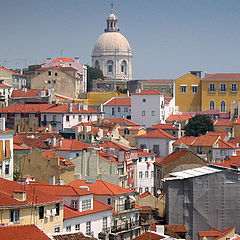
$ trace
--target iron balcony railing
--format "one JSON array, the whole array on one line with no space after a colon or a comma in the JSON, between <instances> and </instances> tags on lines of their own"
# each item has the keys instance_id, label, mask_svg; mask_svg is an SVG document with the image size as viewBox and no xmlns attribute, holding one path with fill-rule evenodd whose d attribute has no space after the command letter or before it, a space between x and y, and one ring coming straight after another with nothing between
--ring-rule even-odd
<instances>
[{"instance_id":1,"label":"iron balcony railing","mask_svg":"<svg viewBox=\"0 0 240 240\"><path fill-rule=\"evenodd\" d=\"M137 227L141 226L141 224L140 219L139 221L135 221L131 222L126 221L125 223L114 225L111 227L111 232L114 233L120 232L123 231L131 230Z\"/></svg>"}]
</instances>

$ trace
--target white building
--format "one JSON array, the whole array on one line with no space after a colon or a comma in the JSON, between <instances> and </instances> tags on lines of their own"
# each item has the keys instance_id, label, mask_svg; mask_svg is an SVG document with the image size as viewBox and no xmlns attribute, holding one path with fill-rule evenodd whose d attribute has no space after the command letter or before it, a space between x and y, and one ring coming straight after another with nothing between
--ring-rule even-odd
<instances>
[{"instance_id":1,"label":"white building","mask_svg":"<svg viewBox=\"0 0 240 240\"><path fill-rule=\"evenodd\" d=\"M142 90L138 89L136 92L131 94L131 119L134 123L135 122L144 127L148 127L159 123L164 123L164 95L161 95L158 91L152 90Z\"/></svg>"},{"instance_id":2,"label":"white building","mask_svg":"<svg viewBox=\"0 0 240 240\"><path fill-rule=\"evenodd\" d=\"M113 13L113 8L110 14L107 19L107 27L102 35L96 41L92 51L92 66L102 69L105 80L116 80L125 82L132 79L132 51L129 43L127 39L119 32L118 25L118 19Z\"/></svg>"},{"instance_id":3,"label":"white building","mask_svg":"<svg viewBox=\"0 0 240 240\"><path fill-rule=\"evenodd\" d=\"M124 118L131 119L131 98L129 97L114 97L110 99L103 104L104 118Z\"/></svg>"},{"instance_id":4,"label":"white building","mask_svg":"<svg viewBox=\"0 0 240 240\"><path fill-rule=\"evenodd\" d=\"M168 155L173 152L173 145L172 147L173 142L175 142L177 138L168 133L161 129L157 129L157 130L152 131L142 135L135 136L136 140L136 146L142 149L147 149L156 154L158 158L159 157L164 157Z\"/></svg>"},{"instance_id":5,"label":"white building","mask_svg":"<svg viewBox=\"0 0 240 240\"><path fill-rule=\"evenodd\" d=\"M14 131L10 130L5 128L5 118L0 118L0 177L9 180L13 180L13 137Z\"/></svg>"}]
</instances>

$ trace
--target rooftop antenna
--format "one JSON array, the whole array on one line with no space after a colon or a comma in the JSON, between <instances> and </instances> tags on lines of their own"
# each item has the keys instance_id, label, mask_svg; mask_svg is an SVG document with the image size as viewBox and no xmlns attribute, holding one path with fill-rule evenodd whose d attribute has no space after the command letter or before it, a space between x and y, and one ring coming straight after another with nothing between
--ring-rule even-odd
<instances>
[{"instance_id":1,"label":"rooftop antenna","mask_svg":"<svg viewBox=\"0 0 240 240\"><path fill-rule=\"evenodd\" d=\"M113 13L113 3L111 3L111 13Z\"/></svg>"},{"instance_id":2,"label":"rooftop antenna","mask_svg":"<svg viewBox=\"0 0 240 240\"><path fill-rule=\"evenodd\" d=\"M62 58L63 49L61 49L60 52L60 57Z\"/></svg>"}]
</instances>

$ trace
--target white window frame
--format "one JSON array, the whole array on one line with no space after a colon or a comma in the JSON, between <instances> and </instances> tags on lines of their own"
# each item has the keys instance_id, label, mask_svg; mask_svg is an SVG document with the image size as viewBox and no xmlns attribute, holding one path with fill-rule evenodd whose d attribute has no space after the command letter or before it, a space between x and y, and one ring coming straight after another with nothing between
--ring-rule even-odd
<instances>
[{"instance_id":1,"label":"white window frame","mask_svg":"<svg viewBox=\"0 0 240 240\"><path fill-rule=\"evenodd\" d=\"M216 90L215 83L210 83L209 86L209 92L215 92Z\"/></svg>"},{"instance_id":2,"label":"white window frame","mask_svg":"<svg viewBox=\"0 0 240 240\"><path fill-rule=\"evenodd\" d=\"M182 94L186 94L187 92L187 85L181 85L180 88L181 88L181 92Z\"/></svg>"},{"instance_id":3,"label":"white window frame","mask_svg":"<svg viewBox=\"0 0 240 240\"><path fill-rule=\"evenodd\" d=\"M236 93L237 91L237 83L232 83L231 86L231 91L232 93Z\"/></svg>"},{"instance_id":4,"label":"white window frame","mask_svg":"<svg viewBox=\"0 0 240 240\"><path fill-rule=\"evenodd\" d=\"M227 90L227 88L226 83L220 83L220 92L226 92Z\"/></svg>"},{"instance_id":5,"label":"white window frame","mask_svg":"<svg viewBox=\"0 0 240 240\"><path fill-rule=\"evenodd\" d=\"M198 85L193 85L191 86L192 90L192 94L197 94L198 92Z\"/></svg>"}]
</instances>

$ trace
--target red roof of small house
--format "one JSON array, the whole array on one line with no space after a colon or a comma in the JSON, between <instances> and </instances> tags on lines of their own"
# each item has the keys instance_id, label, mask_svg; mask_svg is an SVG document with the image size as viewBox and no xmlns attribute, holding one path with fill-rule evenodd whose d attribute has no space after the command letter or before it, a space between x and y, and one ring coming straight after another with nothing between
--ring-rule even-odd
<instances>
[{"instance_id":1,"label":"red roof of small house","mask_svg":"<svg viewBox=\"0 0 240 240\"><path fill-rule=\"evenodd\" d=\"M182 150L175 152L172 153L165 157L161 160L157 162L155 162L155 164L162 165L166 165L173 162L178 160L179 158L183 156L187 153L189 152L189 150L183 149Z\"/></svg>"},{"instance_id":2,"label":"red roof of small house","mask_svg":"<svg viewBox=\"0 0 240 240\"><path fill-rule=\"evenodd\" d=\"M146 232L142 234L135 238L132 239L135 240L147 240L145 239L157 240L165 238L165 237L153 232Z\"/></svg>"},{"instance_id":3,"label":"red roof of small house","mask_svg":"<svg viewBox=\"0 0 240 240\"><path fill-rule=\"evenodd\" d=\"M231 140L228 141L236 146L238 146L236 145L240 146L240 137L237 138L235 138Z\"/></svg>"},{"instance_id":4,"label":"red roof of small house","mask_svg":"<svg viewBox=\"0 0 240 240\"><path fill-rule=\"evenodd\" d=\"M214 74L206 74L204 78L202 79L203 81L210 80L218 80L216 81L222 80L226 81L227 80L232 80L237 81L235 80L240 80L240 73L218 73Z\"/></svg>"},{"instance_id":5,"label":"red roof of small house","mask_svg":"<svg viewBox=\"0 0 240 240\"><path fill-rule=\"evenodd\" d=\"M193 117L195 115L188 115L190 114L182 115L173 115L173 114L169 116L166 120L166 122L179 121L186 121Z\"/></svg>"},{"instance_id":6,"label":"red roof of small house","mask_svg":"<svg viewBox=\"0 0 240 240\"><path fill-rule=\"evenodd\" d=\"M133 190L127 189L117 185L101 180L97 180L93 182L89 182L85 180L75 180L71 182L68 184L77 187L84 186L88 186L90 191L94 193L92 194L99 195L119 195L124 194L131 193L135 192Z\"/></svg>"},{"instance_id":7,"label":"red roof of small house","mask_svg":"<svg viewBox=\"0 0 240 240\"><path fill-rule=\"evenodd\" d=\"M109 154L101 150L99 150L98 153L100 157L106 161L111 162L113 162L117 164L118 165L122 164L118 162L116 158L113 157Z\"/></svg>"},{"instance_id":8,"label":"red roof of small house","mask_svg":"<svg viewBox=\"0 0 240 240\"><path fill-rule=\"evenodd\" d=\"M177 138L168 133L161 129L157 129L155 130L142 135L140 135L134 136L137 138L162 138L177 139Z\"/></svg>"},{"instance_id":9,"label":"red roof of small house","mask_svg":"<svg viewBox=\"0 0 240 240\"><path fill-rule=\"evenodd\" d=\"M33 98L40 97L40 92L43 91L45 92L45 96L48 96L48 90L36 89L26 89L26 91L24 91L21 89L16 89L18 90L13 90L11 96L11 98Z\"/></svg>"},{"instance_id":10,"label":"red roof of small house","mask_svg":"<svg viewBox=\"0 0 240 240\"><path fill-rule=\"evenodd\" d=\"M64 206L64 220L73 218L77 217L82 216L93 214L100 212L111 210L112 210L112 207L106 205L96 200L93 200L93 208L92 210L88 210L81 212L75 209L72 209L66 206Z\"/></svg>"},{"instance_id":11,"label":"red roof of small house","mask_svg":"<svg viewBox=\"0 0 240 240\"><path fill-rule=\"evenodd\" d=\"M166 96L164 99L164 103L167 104L171 103L169 102L174 98L169 97L167 98Z\"/></svg>"},{"instance_id":12,"label":"red roof of small house","mask_svg":"<svg viewBox=\"0 0 240 240\"><path fill-rule=\"evenodd\" d=\"M174 232L177 233L186 233L187 231L186 227L184 226L186 225L166 225L164 226L170 229Z\"/></svg>"},{"instance_id":13,"label":"red roof of small house","mask_svg":"<svg viewBox=\"0 0 240 240\"><path fill-rule=\"evenodd\" d=\"M86 149L92 146L90 145L74 139L63 139L62 142L62 146L57 147L56 150L63 151L74 151Z\"/></svg>"},{"instance_id":14,"label":"red roof of small house","mask_svg":"<svg viewBox=\"0 0 240 240\"><path fill-rule=\"evenodd\" d=\"M51 61L52 63L61 62L73 62L75 61L71 58L57 58Z\"/></svg>"},{"instance_id":15,"label":"red roof of small house","mask_svg":"<svg viewBox=\"0 0 240 240\"><path fill-rule=\"evenodd\" d=\"M42 194L44 193L40 191L33 186L29 185L30 184L24 185L24 186L16 182L0 178L0 191L1 195L0 200L0 206L28 206L35 204L39 204L52 203L56 202L63 201L63 199L59 197L51 195L48 193ZM13 196L14 191L22 191L26 192L26 200L24 201L20 201L16 200Z\"/></svg>"},{"instance_id":16,"label":"red roof of small house","mask_svg":"<svg viewBox=\"0 0 240 240\"><path fill-rule=\"evenodd\" d=\"M0 66L0 70L1 69L8 72L13 74L14 75L23 76L24 78L24 75L13 71L2 66Z\"/></svg>"},{"instance_id":17,"label":"red roof of small house","mask_svg":"<svg viewBox=\"0 0 240 240\"><path fill-rule=\"evenodd\" d=\"M213 144L217 143L218 139L220 139L220 137L218 136L206 135L202 135L198 137L197 137L195 141L192 144L192 146L213 146Z\"/></svg>"},{"instance_id":18,"label":"red roof of small house","mask_svg":"<svg viewBox=\"0 0 240 240\"><path fill-rule=\"evenodd\" d=\"M138 197L143 198L153 195L149 192L147 191L145 192Z\"/></svg>"},{"instance_id":19,"label":"red roof of small house","mask_svg":"<svg viewBox=\"0 0 240 240\"><path fill-rule=\"evenodd\" d=\"M210 163L217 166L220 166L228 168L236 167L240 166L240 156L229 156L228 159L224 160L224 162L220 163Z\"/></svg>"},{"instance_id":20,"label":"red roof of small house","mask_svg":"<svg viewBox=\"0 0 240 240\"><path fill-rule=\"evenodd\" d=\"M137 155L140 156L156 156L156 154L151 152L141 151L143 150L138 150Z\"/></svg>"},{"instance_id":21,"label":"red roof of small house","mask_svg":"<svg viewBox=\"0 0 240 240\"><path fill-rule=\"evenodd\" d=\"M143 129L143 127L139 126L120 126L116 129L120 130L129 129L131 131L137 131Z\"/></svg>"},{"instance_id":22,"label":"red roof of small house","mask_svg":"<svg viewBox=\"0 0 240 240\"><path fill-rule=\"evenodd\" d=\"M157 124L147 128L147 130L150 129L150 130L155 129L171 130L178 130L178 128L171 123L166 123L164 124Z\"/></svg>"},{"instance_id":23,"label":"red roof of small house","mask_svg":"<svg viewBox=\"0 0 240 240\"><path fill-rule=\"evenodd\" d=\"M115 97L109 100L105 103L104 102L104 106L129 106L130 108L131 104L131 98L129 97Z\"/></svg>"},{"instance_id":24,"label":"red roof of small house","mask_svg":"<svg viewBox=\"0 0 240 240\"><path fill-rule=\"evenodd\" d=\"M32 149L30 147L26 147L17 145L18 144L13 144L13 150L25 150Z\"/></svg>"},{"instance_id":25,"label":"red roof of small house","mask_svg":"<svg viewBox=\"0 0 240 240\"><path fill-rule=\"evenodd\" d=\"M177 140L172 144L175 145L179 145L183 143L184 144L188 146L192 145L194 141L195 141L197 137L191 136L183 136Z\"/></svg>"},{"instance_id":26,"label":"red roof of small house","mask_svg":"<svg viewBox=\"0 0 240 240\"><path fill-rule=\"evenodd\" d=\"M233 124L233 121L227 120L218 120L214 121L214 126L231 126L232 128Z\"/></svg>"},{"instance_id":27,"label":"red roof of small house","mask_svg":"<svg viewBox=\"0 0 240 240\"><path fill-rule=\"evenodd\" d=\"M50 238L36 226L34 225L11 225L13 226L0 227L0 239L3 240L46 240L50 240Z\"/></svg>"},{"instance_id":28,"label":"red roof of small house","mask_svg":"<svg viewBox=\"0 0 240 240\"><path fill-rule=\"evenodd\" d=\"M112 141L107 141L109 142L105 142L99 145L99 147L102 147L106 149L110 148L114 148L120 150L128 151L132 149L129 147L124 146L120 144L116 143Z\"/></svg>"},{"instance_id":29,"label":"red roof of small house","mask_svg":"<svg viewBox=\"0 0 240 240\"><path fill-rule=\"evenodd\" d=\"M153 90L140 90L140 92L139 93L135 92L132 92L131 95L160 95L161 93L157 91Z\"/></svg>"},{"instance_id":30,"label":"red roof of small house","mask_svg":"<svg viewBox=\"0 0 240 240\"><path fill-rule=\"evenodd\" d=\"M222 237L231 231L235 229L235 227L232 227L224 231L221 231L215 228L210 229L212 230L206 231L199 231L198 234L200 237L217 237L212 239L215 240L216 240L220 238L221 237Z\"/></svg>"},{"instance_id":31,"label":"red roof of small house","mask_svg":"<svg viewBox=\"0 0 240 240\"><path fill-rule=\"evenodd\" d=\"M238 147L230 142L225 141L225 140L220 139L217 141L217 145L213 146L214 148L225 149L237 149Z\"/></svg>"},{"instance_id":32,"label":"red roof of small house","mask_svg":"<svg viewBox=\"0 0 240 240\"><path fill-rule=\"evenodd\" d=\"M101 119L100 122L101 123L109 123L114 124L119 123L119 125L123 126L123 124L127 126L138 126L140 125L136 123L129 120L125 118L103 118L105 119ZM93 122L96 123L98 122Z\"/></svg>"},{"instance_id":33,"label":"red roof of small house","mask_svg":"<svg viewBox=\"0 0 240 240\"><path fill-rule=\"evenodd\" d=\"M210 131L208 132L204 135L213 136L220 136L221 139L225 139L228 135L228 133L226 132L216 132Z\"/></svg>"},{"instance_id":34,"label":"red roof of small house","mask_svg":"<svg viewBox=\"0 0 240 240\"><path fill-rule=\"evenodd\" d=\"M31 148L38 148L47 149L51 146L49 146L44 142L41 141L41 139L32 137L30 136L20 135L16 135L18 136L14 136L13 140L14 144L21 146L24 145Z\"/></svg>"}]
</instances>

